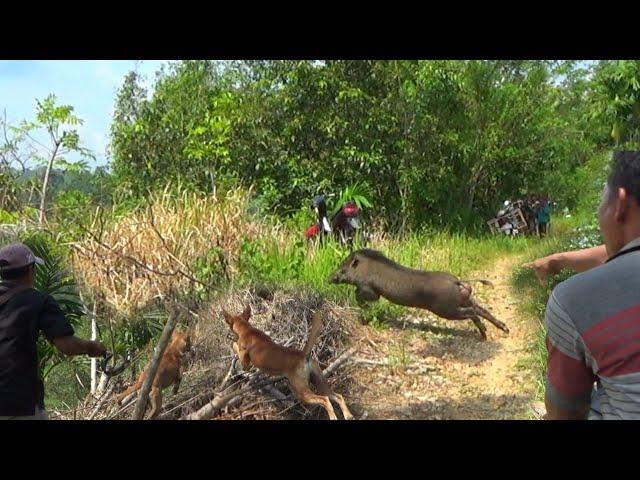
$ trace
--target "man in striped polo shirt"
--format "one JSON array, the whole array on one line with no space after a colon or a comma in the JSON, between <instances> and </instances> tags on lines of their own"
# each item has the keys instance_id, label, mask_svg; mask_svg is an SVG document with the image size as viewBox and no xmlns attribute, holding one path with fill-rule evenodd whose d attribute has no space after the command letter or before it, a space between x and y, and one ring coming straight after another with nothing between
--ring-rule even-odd
<instances>
[{"instance_id":1,"label":"man in striped polo shirt","mask_svg":"<svg viewBox=\"0 0 640 480\"><path fill-rule=\"evenodd\" d=\"M640 419L640 151L614 153L612 170L604 190L598 213L601 230L609 257L606 263L574 276L558 285L553 291L548 302L546 312L548 363L545 400L548 419L581 419L592 418L597 415L589 415L594 382L596 382L599 405L597 416L607 419Z\"/></svg>"}]
</instances>

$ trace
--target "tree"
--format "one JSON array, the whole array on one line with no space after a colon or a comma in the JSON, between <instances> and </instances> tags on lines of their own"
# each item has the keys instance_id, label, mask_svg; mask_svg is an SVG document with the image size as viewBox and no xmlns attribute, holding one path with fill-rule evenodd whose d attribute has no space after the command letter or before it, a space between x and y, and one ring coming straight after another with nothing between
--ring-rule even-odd
<instances>
[{"instance_id":1,"label":"tree","mask_svg":"<svg viewBox=\"0 0 640 480\"><path fill-rule=\"evenodd\" d=\"M110 149L113 157L113 169L119 181L121 189L125 189L134 195L143 195L158 179L171 180L181 180L197 188L206 188L211 182L210 170L214 167L216 160L208 157L212 149L223 148L225 125L220 126L220 134L208 135L208 131L216 131L220 115L214 111L219 107L221 87L221 65L216 61L186 61L171 65L168 70L159 72L152 97L147 101L147 93L140 85L140 77L134 72L129 73L117 95L114 119L111 129ZM203 149L194 145L194 138L202 138Z\"/></svg>"},{"instance_id":2,"label":"tree","mask_svg":"<svg viewBox=\"0 0 640 480\"><path fill-rule=\"evenodd\" d=\"M38 224L41 228L46 219L47 196L51 173L54 167L66 170L72 170L86 167L85 159L94 158L90 150L82 146L76 129L70 127L82 125L83 121L74 114L74 108L69 105L56 105L56 95L49 95L42 101L37 100L36 120L31 122L24 122L18 127L14 129L20 142L27 142L30 153L28 160L46 165L40 195L40 202ZM47 135L50 143L45 145L33 137L34 133L43 130ZM74 163L67 160L65 156L72 152L79 153L82 159Z\"/></svg>"},{"instance_id":3,"label":"tree","mask_svg":"<svg viewBox=\"0 0 640 480\"><path fill-rule=\"evenodd\" d=\"M120 93L112 131L114 171L119 183L129 186L132 194L141 195L149 189L175 179L192 187L210 192L212 182L252 184L266 210L286 216L305 206L315 194L344 191L357 182L369 190L378 213L397 222L397 227L430 225L484 226L484 219L505 199L546 188L570 199L577 177L571 173L601 146L602 121L589 119L598 109L594 101L592 71L575 62L535 61L333 61L233 61L222 68L215 62L180 62L159 76L150 100L141 95L134 76L128 76Z\"/></svg>"},{"instance_id":4,"label":"tree","mask_svg":"<svg viewBox=\"0 0 640 480\"><path fill-rule=\"evenodd\" d=\"M640 61L634 60L602 61L595 71L594 82L594 97L595 109L592 118L603 122L609 126L611 138L617 148L637 148L640 144Z\"/></svg>"}]
</instances>

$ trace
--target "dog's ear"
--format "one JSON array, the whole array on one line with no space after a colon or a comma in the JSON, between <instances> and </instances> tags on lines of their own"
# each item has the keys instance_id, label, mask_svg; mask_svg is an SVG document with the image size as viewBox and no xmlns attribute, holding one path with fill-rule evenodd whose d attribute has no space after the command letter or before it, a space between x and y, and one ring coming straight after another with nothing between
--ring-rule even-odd
<instances>
[{"instance_id":1,"label":"dog's ear","mask_svg":"<svg viewBox=\"0 0 640 480\"><path fill-rule=\"evenodd\" d=\"M225 321L229 326L233 326L233 316L229 314L226 310L223 309L222 311L222 315Z\"/></svg>"},{"instance_id":2,"label":"dog's ear","mask_svg":"<svg viewBox=\"0 0 640 480\"><path fill-rule=\"evenodd\" d=\"M242 318L246 321L248 322L252 314L250 305L247 305L242 313Z\"/></svg>"}]
</instances>

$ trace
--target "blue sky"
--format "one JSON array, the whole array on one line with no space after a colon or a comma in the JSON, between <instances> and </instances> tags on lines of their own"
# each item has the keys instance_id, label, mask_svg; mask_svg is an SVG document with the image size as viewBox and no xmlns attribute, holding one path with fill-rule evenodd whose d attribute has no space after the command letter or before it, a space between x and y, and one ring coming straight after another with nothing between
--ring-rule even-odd
<instances>
[{"instance_id":1,"label":"blue sky","mask_svg":"<svg viewBox=\"0 0 640 480\"><path fill-rule=\"evenodd\" d=\"M146 86L150 88L155 77L155 73L165 61L83 60L8 61L2 60L0 64L0 113L5 109L9 123L16 124L23 120L35 119L36 99L42 99L51 93L57 96L59 104L68 104L74 106L76 115L85 121L78 129L81 139L86 147L90 148L96 156L95 166L107 163L106 151L109 129L111 123L116 92L128 71L135 69L146 78ZM69 160L76 159L69 155Z\"/></svg>"}]
</instances>

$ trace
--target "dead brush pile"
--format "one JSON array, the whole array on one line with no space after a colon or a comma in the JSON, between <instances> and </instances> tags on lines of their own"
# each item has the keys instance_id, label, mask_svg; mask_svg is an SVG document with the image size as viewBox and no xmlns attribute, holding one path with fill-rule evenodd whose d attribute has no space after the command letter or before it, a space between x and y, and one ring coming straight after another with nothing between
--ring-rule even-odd
<instances>
[{"instance_id":1,"label":"dead brush pile","mask_svg":"<svg viewBox=\"0 0 640 480\"><path fill-rule=\"evenodd\" d=\"M248 303L253 311L251 323L280 344L302 349L307 339L313 315L318 308L323 312L323 327L311 353L324 371L329 367L328 381L335 390L344 395L348 403L354 402L349 397L349 389L354 386L354 380L347 365L356 327L355 310L337 306L310 292L275 291L268 301L248 289L221 296L198 312L199 318L193 325L192 352L184 372L179 392L174 396L169 388L164 391L163 409L159 419L180 419L193 418L196 412L213 400L223 397L231 399L210 418L217 419L328 419L323 408L303 405L292 394L286 379L270 382L271 378L253 368L244 373L233 352L230 331L221 314L223 308L232 313L240 313ZM128 407L118 407L111 399L108 406L95 418L114 419L129 418L134 408L131 402Z\"/></svg>"},{"instance_id":2,"label":"dead brush pile","mask_svg":"<svg viewBox=\"0 0 640 480\"><path fill-rule=\"evenodd\" d=\"M95 213L83 241L73 245L72 262L78 279L94 293L102 297L108 306L122 315L129 315L144 308L155 298L167 296L172 287L183 290L195 287L209 289L210 285L201 283L194 268L197 261L204 258L217 268L217 278L232 277L243 238L252 238L266 234L267 227L251 218L247 211L251 193L239 189L230 191L224 196L206 195L168 187L162 192L150 195L147 202L125 216L118 218L113 211L110 215Z\"/></svg>"}]
</instances>

